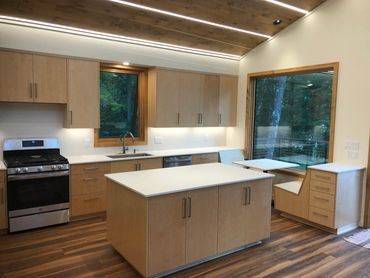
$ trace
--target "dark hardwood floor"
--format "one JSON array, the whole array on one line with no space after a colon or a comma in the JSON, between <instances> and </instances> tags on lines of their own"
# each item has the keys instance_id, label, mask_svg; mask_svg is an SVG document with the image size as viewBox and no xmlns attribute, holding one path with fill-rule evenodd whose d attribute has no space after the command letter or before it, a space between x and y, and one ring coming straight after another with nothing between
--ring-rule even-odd
<instances>
[{"instance_id":1,"label":"dark hardwood floor","mask_svg":"<svg viewBox=\"0 0 370 278\"><path fill-rule=\"evenodd\" d=\"M370 250L345 242L342 238L327 233L281 217L277 213L273 213L271 238L265 241L262 245L227 256L172 275L172 277L334 277L370 277ZM101 217L93 219L75 222L69 224L9 235L0 236L0 277L135 277L139 277L137 272L111 247L106 238L105 218Z\"/></svg>"}]
</instances>

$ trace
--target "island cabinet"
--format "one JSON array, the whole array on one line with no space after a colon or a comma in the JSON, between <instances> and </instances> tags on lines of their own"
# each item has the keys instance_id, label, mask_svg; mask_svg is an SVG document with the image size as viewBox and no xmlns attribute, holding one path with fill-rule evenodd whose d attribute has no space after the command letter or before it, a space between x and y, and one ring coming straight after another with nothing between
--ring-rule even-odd
<instances>
[{"instance_id":1,"label":"island cabinet","mask_svg":"<svg viewBox=\"0 0 370 278\"><path fill-rule=\"evenodd\" d=\"M0 171L0 229L6 229L8 226L7 212L6 203L6 195L5 176L5 171Z\"/></svg>"},{"instance_id":2,"label":"island cabinet","mask_svg":"<svg viewBox=\"0 0 370 278\"><path fill-rule=\"evenodd\" d=\"M42 55L36 55L7 51L0 51L0 101L17 102L59 103L63 104L67 103L67 63L65 58Z\"/></svg>"},{"instance_id":3,"label":"island cabinet","mask_svg":"<svg viewBox=\"0 0 370 278\"><path fill-rule=\"evenodd\" d=\"M106 180L104 175L110 172L109 163L90 163L88 164L83 164L71 165L70 174L70 185L71 207L71 216L74 217L104 212L106 209Z\"/></svg>"},{"instance_id":4,"label":"island cabinet","mask_svg":"<svg viewBox=\"0 0 370 278\"><path fill-rule=\"evenodd\" d=\"M111 163L111 173L125 172L134 171L146 170L151 169L162 168L163 166L163 159L161 158L148 158L144 159L138 159L126 160L116 161Z\"/></svg>"},{"instance_id":5,"label":"island cabinet","mask_svg":"<svg viewBox=\"0 0 370 278\"><path fill-rule=\"evenodd\" d=\"M197 164L212 163L218 162L218 152L216 153L211 153L197 154L193 154L192 157L192 163L193 165Z\"/></svg>"},{"instance_id":6,"label":"island cabinet","mask_svg":"<svg viewBox=\"0 0 370 278\"><path fill-rule=\"evenodd\" d=\"M259 181L247 182L222 186L219 189L219 210L218 233L218 252L220 253L245 245L255 242L261 239L268 238L270 234L271 207L270 205L272 185L264 180Z\"/></svg>"}]
</instances>

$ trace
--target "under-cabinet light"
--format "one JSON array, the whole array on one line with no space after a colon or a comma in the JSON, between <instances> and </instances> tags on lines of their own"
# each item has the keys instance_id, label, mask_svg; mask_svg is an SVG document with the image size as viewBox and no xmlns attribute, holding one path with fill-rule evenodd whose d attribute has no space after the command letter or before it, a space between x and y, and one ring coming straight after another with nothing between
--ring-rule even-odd
<instances>
[{"instance_id":1,"label":"under-cabinet light","mask_svg":"<svg viewBox=\"0 0 370 278\"><path fill-rule=\"evenodd\" d=\"M266 1L279 6L296 11L304 14L308 14L309 12L309 11L299 8L289 4L284 3L279 1L273 0L264 0Z\"/></svg>"},{"instance_id":2,"label":"under-cabinet light","mask_svg":"<svg viewBox=\"0 0 370 278\"><path fill-rule=\"evenodd\" d=\"M269 35L264 34L234 27L227 25L217 23L188 16L183 15L176 13L163 10L150 7L122 0L107 0L109 1L136 8L162 14L187 20L195 22L213 26L216 27L244 33L256 36L267 38L271 38L271 36Z\"/></svg>"},{"instance_id":3,"label":"under-cabinet light","mask_svg":"<svg viewBox=\"0 0 370 278\"><path fill-rule=\"evenodd\" d=\"M123 65L128 66L131 64L127 61L125 61L124 60Z\"/></svg>"},{"instance_id":4,"label":"under-cabinet light","mask_svg":"<svg viewBox=\"0 0 370 278\"><path fill-rule=\"evenodd\" d=\"M51 23L20 18L0 15L0 23L10 24L14 25L30 27L47 30L57 31L59 32L90 37L95 38L127 43L164 49L177 51L201 55L221 58L235 60L240 60L241 56L237 55L220 52L211 51L200 49L165 43L153 41L119 35L108 33L79 28L56 24Z\"/></svg>"}]
</instances>

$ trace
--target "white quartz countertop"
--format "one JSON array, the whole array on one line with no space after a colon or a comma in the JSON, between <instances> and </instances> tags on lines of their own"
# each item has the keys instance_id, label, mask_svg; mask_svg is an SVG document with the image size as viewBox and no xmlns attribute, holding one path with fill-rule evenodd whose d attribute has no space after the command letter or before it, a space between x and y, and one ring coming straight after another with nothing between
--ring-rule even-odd
<instances>
[{"instance_id":1,"label":"white quartz countertop","mask_svg":"<svg viewBox=\"0 0 370 278\"><path fill-rule=\"evenodd\" d=\"M269 171L273 170L289 168L297 167L300 165L293 163L289 163L281 161L269 159L252 159L254 160L249 160L237 161L233 162L233 163L247 167L258 169L265 171Z\"/></svg>"},{"instance_id":2,"label":"white quartz countertop","mask_svg":"<svg viewBox=\"0 0 370 278\"><path fill-rule=\"evenodd\" d=\"M185 191L198 189L215 186L262 179L271 178L275 175L268 174L224 164L218 163L211 163L209 164L204 164L178 167L147 170L136 172L130 172L110 174L104 175L109 179L145 197L150 197Z\"/></svg>"},{"instance_id":3,"label":"white quartz countertop","mask_svg":"<svg viewBox=\"0 0 370 278\"><path fill-rule=\"evenodd\" d=\"M336 173L340 173L350 171L361 170L366 168L364 166L356 165L347 165L339 163L326 163L328 164L323 164L311 166L307 167L310 169L325 171Z\"/></svg>"},{"instance_id":4,"label":"white quartz countertop","mask_svg":"<svg viewBox=\"0 0 370 278\"><path fill-rule=\"evenodd\" d=\"M224 150L232 150L238 148L224 147L207 147L203 148L195 148L179 149L165 150L149 151L141 150L136 152L141 153L147 153L152 156L135 157L127 158L110 158L106 155L115 155L113 154L86 155L70 156L66 156L70 164L82 164L87 163L108 162L135 159L148 159L158 157L162 157L178 155L186 155L217 152ZM128 152L131 153L133 152Z\"/></svg>"},{"instance_id":5,"label":"white quartz countertop","mask_svg":"<svg viewBox=\"0 0 370 278\"><path fill-rule=\"evenodd\" d=\"M2 170L6 170L6 167L4 163L2 162L4 161L0 161L0 172Z\"/></svg>"}]
</instances>

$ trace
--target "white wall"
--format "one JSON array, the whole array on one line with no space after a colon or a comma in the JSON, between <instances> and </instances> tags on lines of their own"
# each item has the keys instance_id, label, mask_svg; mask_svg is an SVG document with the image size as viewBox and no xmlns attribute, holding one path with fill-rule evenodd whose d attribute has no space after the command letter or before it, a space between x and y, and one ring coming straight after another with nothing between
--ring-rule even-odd
<instances>
[{"instance_id":1,"label":"white wall","mask_svg":"<svg viewBox=\"0 0 370 278\"><path fill-rule=\"evenodd\" d=\"M238 74L238 61L203 56L128 44L73 35L12 25L0 24L0 48L12 49L55 54L115 62L129 61L134 65L156 66L213 73ZM22 104L0 103L0 145L5 138L44 136L56 136L60 138L62 154L73 155L117 152L120 148L93 148L93 129L63 129L63 105ZM226 145L226 128L172 128L164 129L150 128L148 132L148 146L138 146L139 149L158 149ZM159 136L163 138L163 144L154 144L154 136ZM2 147L0 147L0 160L2 157Z\"/></svg>"},{"instance_id":2,"label":"white wall","mask_svg":"<svg viewBox=\"0 0 370 278\"><path fill-rule=\"evenodd\" d=\"M310 14L291 25L272 39L262 44L247 54L244 59L240 61L237 128L227 130L227 145L244 147L244 134L246 95L246 77L248 73L270 70L274 70L333 62L339 62L339 75L337 97L334 149L334 161L367 166L370 123L370 88L369 84L370 72L370 0L328 0ZM359 153L357 157L348 157L345 147L348 142L359 143Z\"/></svg>"}]
</instances>

